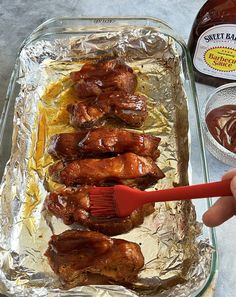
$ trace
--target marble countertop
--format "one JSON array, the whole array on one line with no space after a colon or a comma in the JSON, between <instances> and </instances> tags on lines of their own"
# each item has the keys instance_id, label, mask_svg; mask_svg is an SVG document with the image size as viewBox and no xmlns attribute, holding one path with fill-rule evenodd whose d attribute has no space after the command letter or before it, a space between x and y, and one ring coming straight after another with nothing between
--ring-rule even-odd
<instances>
[{"instance_id":1,"label":"marble countertop","mask_svg":"<svg viewBox=\"0 0 236 297\"><path fill-rule=\"evenodd\" d=\"M160 18L166 22L187 41L194 18L198 11L205 1L203 0L192 1L186 0L135 0L131 1L127 0L62 0L58 1L54 0L49 1L43 0L36 1L26 0L0 0L0 95L0 112L2 108L11 72L13 68L18 48L27 35L41 23L50 18L60 16L150 16ZM218 242L219 264L219 275L214 296L217 297L236 297L236 265L232 264L232 260L236 254L236 218L233 218L216 229L216 233ZM219 180L223 174L230 168L217 160L207 152L207 160L209 168L210 178L212 181ZM202 105L207 95L213 88L203 85L197 84L197 89L200 107Z\"/></svg>"}]
</instances>

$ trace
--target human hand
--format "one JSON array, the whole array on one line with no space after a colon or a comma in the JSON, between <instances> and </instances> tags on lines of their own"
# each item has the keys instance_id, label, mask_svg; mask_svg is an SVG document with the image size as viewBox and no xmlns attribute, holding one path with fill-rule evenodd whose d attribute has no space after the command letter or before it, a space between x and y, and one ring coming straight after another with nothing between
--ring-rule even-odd
<instances>
[{"instance_id":1,"label":"human hand","mask_svg":"<svg viewBox=\"0 0 236 297\"><path fill-rule=\"evenodd\" d=\"M215 227L223 223L227 220L231 218L232 216L236 215L236 169L234 169L224 174L221 180L232 179L230 185L233 196L224 197L220 197L215 203L215 204L206 211L203 216L203 220L204 224L210 227Z\"/></svg>"}]
</instances>

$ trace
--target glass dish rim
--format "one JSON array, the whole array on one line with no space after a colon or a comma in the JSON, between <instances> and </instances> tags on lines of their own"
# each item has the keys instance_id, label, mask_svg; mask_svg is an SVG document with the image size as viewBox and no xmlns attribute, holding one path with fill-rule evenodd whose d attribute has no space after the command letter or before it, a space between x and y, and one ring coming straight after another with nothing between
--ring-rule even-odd
<instances>
[{"instance_id":1,"label":"glass dish rim","mask_svg":"<svg viewBox=\"0 0 236 297\"><path fill-rule=\"evenodd\" d=\"M68 17L57 17L51 18L42 23L31 32L25 39L20 46L16 57L16 61L10 79L5 99L0 117L0 144L2 143L2 139L7 120L8 111L10 106L9 102L14 99L13 93L16 82L19 69L19 57L23 48L32 42L43 36L43 31L54 27L52 25L59 21L59 22L68 21L78 21L78 22L99 20L100 21L106 20L121 21L150 21L160 25L160 33L167 35L174 39L181 47L186 57L187 71L190 82L190 94L193 101L196 114L196 121L198 136L197 137L200 142L203 176L205 182L209 182L209 174L207 166L205 146L203 136L202 126L200 122L200 111L194 79L190 55L184 40L166 23L160 19L154 17L144 16L112 16L96 17L98 16ZM199 289L199 291L194 293L193 297L201 297L206 292L213 280L217 277L218 265L217 243L216 240L215 230L209 227L210 243L213 247L214 251L212 254L212 260L210 273L203 287ZM207 197L207 207L209 208L212 204L212 199ZM78 34L78 31L70 31L69 34ZM110 25L122 25L113 23ZM146 27L152 27L152 25L146 25ZM123 27L128 24L122 24ZM108 24L104 23L105 27ZM53 32L55 35L57 32Z\"/></svg>"}]
</instances>

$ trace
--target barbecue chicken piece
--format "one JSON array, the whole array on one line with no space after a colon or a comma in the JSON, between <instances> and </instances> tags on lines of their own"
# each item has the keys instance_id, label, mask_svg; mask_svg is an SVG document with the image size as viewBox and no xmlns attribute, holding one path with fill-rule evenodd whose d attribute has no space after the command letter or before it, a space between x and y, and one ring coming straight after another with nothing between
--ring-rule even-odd
<instances>
[{"instance_id":1,"label":"barbecue chicken piece","mask_svg":"<svg viewBox=\"0 0 236 297\"><path fill-rule=\"evenodd\" d=\"M138 226L142 224L144 220L144 217L154 212L154 204L146 204L141 208L136 210L129 216L125 218L97 218L92 216L89 212L90 207L89 192L88 194L89 188L87 185L83 187L74 189L72 188L66 188L66 189L56 193L57 192L50 193L47 197L45 201L45 206L48 211L57 217L62 219L64 223L69 225L75 223L77 223L90 229L91 230L98 231L104 234L109 235L116 235L125 233Z\"/></svg>"},{"instance_id":2,"label":"barbecue chicken piece","mask_svg":"<svg viewBox=\"0 0 236 297\"><path fill-rule=\"evenodd\" d=\"M91 231L68 230L58 235L53 235L49 242L49 246L45 254L53 271L58 275L61 281L67 288L79 285L83 285L104 283L105 284L117 282L122 283L130 283L134 281L144 264L144 258L138 244L119 239L112 239L100 233Z\"/></svg>"},{"instance_id":3,"label":"barbecue chicken piece","mask_svg":"<svg viewBox=\"0 0 236 297\"><path fill-rule=\"evenodd\" d=\"M94 99L94 98L87 101L74 104L68 104L67 109L70 114L70 124L75 127L91 127L95 125L97 126L102 124L106 118L117 118L121 120L127 124L133 127L140 127L144 122L147 116L146 98L144 96L131 94L123 92L113 91L115 92L111 92L103 93Z\"/></svg>"},{"instance_id":4,"label":"barbecue chicken piece","mask_svg":"<svg viewBox=\"0 0 236 297\"><path fill-rule=\"evenodd\" d=\"M136 87L137 83L137 78L132 69L121 60L119 59L109 59L111 60L106 60L95 63L88 62L82 67L80 71L70 73L71 79L76 82L75 87L77 93L80 98L84 98L97 96L102 92L110 90L119 90L124 91L128 93L133 93Z\"/></svg>"},{"instance_id":5,"label":"barbecue chicken piece","mask_svg":"<svg viewBox=\"0 0 236 297\"><path fill-rule=\"evenodd\" d=\"M52 137L49 145L48 152L56 159L70 160L79 159L85 157L108 156L128 152L132 152L142 156L149 156L155 160L159 155L158 146L161 138L146 134L141 134L120 129L102 127L100 128L84 131L80 131L76 133L65 133L57 134Z\"/></svg>"},{"instance_id":6,"label":"barbecue chicken piece","mask_svg":"<svg viewBox=\"0 0 236 297\"><path fill-rule=\"evenodd\" d=\"M116 157L100 159L88 159L76 160L66 164L61 161L55 163L49 167L49 174L54 181L65 184L66 186L83 185L101 185L124 184L130 186L135 186L142 189L154 183L159 179L164 177L164 174L151 158L139 156L133 153L126 153Z\"/></svg>"}]
</instances>

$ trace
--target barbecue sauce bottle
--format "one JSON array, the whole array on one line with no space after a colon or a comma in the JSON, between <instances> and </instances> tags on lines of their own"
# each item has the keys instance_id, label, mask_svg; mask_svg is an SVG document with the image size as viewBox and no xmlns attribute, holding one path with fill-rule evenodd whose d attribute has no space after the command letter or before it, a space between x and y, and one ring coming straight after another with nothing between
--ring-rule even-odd
<instances>
[{"instance_id":1,"label":"barbecue sauce bottle","mask_svg":"<svg viewBox=\"0 0 236 297\"><path fill-rule=\"evenodd\" d=\"M195 80L201 83L215 86L219 86L226 83L236 81L236 0L208 0L200 10L193 24L188 43L189 50L192 58L195 75Z\"/></svg>"}]
</instances>

